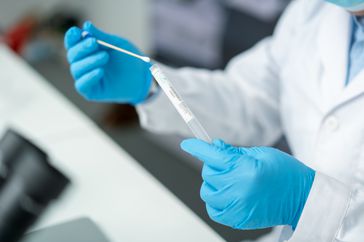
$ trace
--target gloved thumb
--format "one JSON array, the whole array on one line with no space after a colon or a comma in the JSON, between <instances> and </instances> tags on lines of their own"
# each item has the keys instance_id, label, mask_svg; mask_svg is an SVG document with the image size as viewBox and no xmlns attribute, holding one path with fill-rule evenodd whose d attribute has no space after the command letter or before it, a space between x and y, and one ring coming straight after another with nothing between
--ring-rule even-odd
<instances>
[{"instance_id":1,"label":"gloved thumb","mask_svg":"<svg viewBox=\"0 0 364 242\"><path fill-rule=\"evenodd\" d=\"M66 50L68 50L74 46L82 39L82 34L81 36L82 30L77 27L71 27L65 34L64 41L64 45Z\"/></svg>"},{"instance_id":2,"label":"gloved thumb","mask_svg":"<svg viewBox=\"0 0 364 242\"><path fill-rule=\"evenodd\" d=\"M220 140L216 140L211 144L210 144L198 139L186 139L181 144L181 148L186 152L194 156L205 163L207 165L215 169L220 170L224 170L230 167L232 158L236 154L230 149L233 146L227 145Z\"/></svg>"},{"instance_id":3,"label":"gloved thumb","mask_svg":"<svg viewBox=\"0 0 364 242\"><path fill-rule=\"evenodd\" d=\"M83 26L83 30L89 33L89 35L99 40L101 40L113 45L121 47L126 49L137 54L142 54L139 50L126 39L120 37L116 35L110 34L102 31L89 21L86 21Z\"/></svg>"}]
</instances>

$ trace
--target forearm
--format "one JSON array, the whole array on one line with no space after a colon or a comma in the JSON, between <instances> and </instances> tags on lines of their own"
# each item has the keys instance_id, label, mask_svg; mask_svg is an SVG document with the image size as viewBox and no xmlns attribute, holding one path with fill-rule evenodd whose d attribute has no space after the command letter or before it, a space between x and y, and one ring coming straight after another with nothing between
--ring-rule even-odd
<instances>
[{"instance_id":1,"label":"forearm","mask_svg":"<svg viewBox=\"0 0 364 242\"><path fill-rule=\"evenodd\" d=\"M270 44L268 39L250 51L239 56L232 61L224 71L212 71L190 68L174 69L163 66L163 70L181 95L211 136L225 139L232 143L248 145L269 144L275 141L281 133L279 120L277 94L278 85L275 84L276 78L274 74L270 72L268 65L269 60L265 55L265 47ZM191 136L189 131L162 91L158 96L147 102L138 106L138 112L140 116L142 126L152 131L174 133L178 133L184 136Z\"/></svg>"}]
</instances>

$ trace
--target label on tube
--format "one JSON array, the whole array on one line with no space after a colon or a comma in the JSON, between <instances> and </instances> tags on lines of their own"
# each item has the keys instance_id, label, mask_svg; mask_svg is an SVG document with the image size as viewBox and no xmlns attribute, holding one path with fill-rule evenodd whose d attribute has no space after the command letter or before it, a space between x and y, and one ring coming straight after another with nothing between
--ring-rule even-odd
<instances>
[{"instance_id":1,"label":"label on tube","mask_svg":"<svg viewBox=\"0 0 364 242\"><path fill-rule=\"evenodd\" d=\"M192 113L188 107L174 88L172 84L171 83L160 69L158 65L153 65L150 69L153 76L157 82L163 90L178 112L184 120L187 123L191 121L194 117Z\"/></svg>"}]
</instances>

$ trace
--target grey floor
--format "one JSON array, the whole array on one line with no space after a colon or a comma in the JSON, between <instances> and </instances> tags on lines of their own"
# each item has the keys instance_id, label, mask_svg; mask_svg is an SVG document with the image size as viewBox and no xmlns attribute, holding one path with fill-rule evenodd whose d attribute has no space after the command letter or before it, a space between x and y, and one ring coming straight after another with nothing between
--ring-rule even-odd
<instances>
[{"instance_id":1,"label":"grey floor","mask_svg":"<svg viewBox=\"0 0 364 242\"><path fill-rule=\"evenodd\" d=\"M231 229L217 224L210 220L206 214L204 205L199 197L199 192L201 181L199 169L190 164L191 160L189 157L184 157L163 146L158 140L168 138L164 136L152 135L141 129L137 123L117 128L104 127L101 123L101 118L110 107L108 104L101 104L86 102L74 91L73 82L70 76L66 63L55 59L33 64L33 67L70 100L92 119L124 149L130 154L165 186L179 198L208 224L224 238L228 241L234 242L236 241L251 240L265 233L270 230L254 231L240 231Z\"/></svg>"}]
</instances>

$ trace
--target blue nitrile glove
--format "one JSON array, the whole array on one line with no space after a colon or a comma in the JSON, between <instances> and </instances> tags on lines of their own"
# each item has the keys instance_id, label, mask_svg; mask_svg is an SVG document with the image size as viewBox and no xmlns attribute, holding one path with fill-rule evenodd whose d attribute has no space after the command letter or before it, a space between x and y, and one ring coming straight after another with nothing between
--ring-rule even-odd
<instances>
[{"instance_id":1,"label":"blue nitrile glove","mask_svg":"<svg viewBox=\"0 0 364 242\"><path fill-rule=\"evenodd\" d=\"M279 225L289 225L295 228L298 222L310 191L316 172L291 156L273 148L264 147L248 148L240 148L229 145L220 140L216 140L211 144L195 139L182 141L181 148L204 162L202 176L204 181L201 188L201 198L205 201L208 214L216 222L238 229L255 229L271 227Z\"/></svg>"},{"instance_id":2,"label":"blue nitrile glove","mask_svg":"<svg viewBox=\"0 0 364 242\"><path fill-rule=\"evenodd\" d=\"M152 77L149 69L151 65L133 57L118 52L99 45L96 41L96 39L102 40L111 44L128 50L137 54L142 54L130 42L122 38L102 32L89 22L85 22L83 29L73 27L68 30L65 36L65 47L68 51L67 58L71 66L71 71L72 75L75 80L75 86L78 92L87 99L93 101L111 102L137 104L144 101L148 95L151 84ZM87 31L91 35L83 39L82 36L83 30Z\"/></svg>"}]
</instances>

